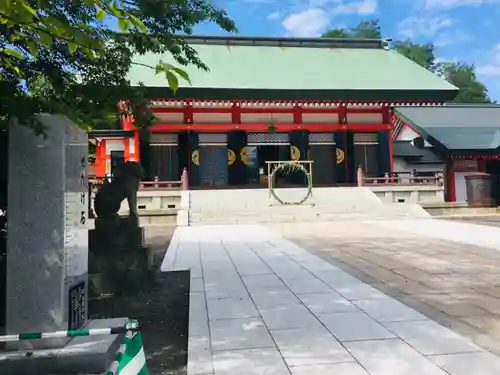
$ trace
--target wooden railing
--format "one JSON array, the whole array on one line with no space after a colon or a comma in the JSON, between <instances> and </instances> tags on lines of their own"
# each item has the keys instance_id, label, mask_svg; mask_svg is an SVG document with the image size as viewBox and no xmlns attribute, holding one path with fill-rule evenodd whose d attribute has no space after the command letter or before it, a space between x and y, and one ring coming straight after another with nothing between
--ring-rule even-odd
<instances>
[{"instance_id":1,"label":"wooden railing","mask_svg":"<svg viewBox=\"0 0 500 375\"><path fill-rule=\"evenodd\" d=\"M444 177L442 172L438 172L431 176L420 176L405 172L389 174L387 172L384 177L364 177L361 171L358 170L358 181L361 179L362 183L358 185L367 186L395 185L402 186L431 186L444 187Z\"/></svg>"},{"instance_id":2,"label":"wooden railing","mask_svg":"<svg viewBox=\"0 0 500 375\"><path fill-rule=\"evenodd\" d=\"M147 191L156 190L188 190L188 180L187 171L188 170L184 169L181 176L181 180L177 181L160 181L157 176L153 181L141 181L139 184L139 190L149 190ZM91 187L91 191L98 189L101 184L106 180L110 179L112 177L97 177L93 178L89 178L89 183Z\"/></svg>"},{"instance_id":3,"label":"wooden railing","mask_svg":"<svg viewBox=\"0 0 500 375\"><path fill-rule=\"evenodd\" d=\"M156 180L154 181L144 181L140 183L139 188L141 190L181 190L182 188L182 181L162 181Z\"/></svg>"}]
</instances>

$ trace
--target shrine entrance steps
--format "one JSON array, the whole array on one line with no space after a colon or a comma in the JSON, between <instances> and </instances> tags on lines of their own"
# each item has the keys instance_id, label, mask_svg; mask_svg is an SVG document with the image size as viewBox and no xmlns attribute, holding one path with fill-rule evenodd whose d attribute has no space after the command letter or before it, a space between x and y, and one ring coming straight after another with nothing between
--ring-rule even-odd
<instances>
[{"instance_id":1,"label":"shrine entrance steps","mask_svg":"<svg viewBox=\"0 0 500 375\"><path fill-rule=\"evenodd\" d=\"M301 205L282 205L270 196L267 189L209 190L195 190L187 192L185 199L189 200L186 205L189 209L189 225L216 224L253 224L273 222L298 222L362 220L392 220L400 218L426 218L430 215L417 204L409 204L405 203L389 204L382 203L378 197L367 188L359 187L332 187L330 188L315 188L312 197L305 203ZM277 193L281 199L292 201L300 200L306 192L306 188L291 188L287 189L278 189Z\"/></svg>"}]
</instances>

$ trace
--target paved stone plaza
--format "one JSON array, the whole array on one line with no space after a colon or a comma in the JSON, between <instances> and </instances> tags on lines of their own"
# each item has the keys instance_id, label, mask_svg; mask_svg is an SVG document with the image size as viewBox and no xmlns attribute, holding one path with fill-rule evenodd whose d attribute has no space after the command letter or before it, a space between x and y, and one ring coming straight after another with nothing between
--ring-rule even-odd
<instances>
[{"instance_id":1,"label":"paved stone plaza","mask_svg":"<svg viewBox=\"0 0 500 375\"><path fill-rule=\"evenodd\" d=\"M472 328L487 316L499 331L500 319L493 322L496 299L493 295L500 265L500 251L493 248L480 248L400 230L390 229L398 223L356 223L290 223L267 228L258 225L185 227L177 229L162 266L163 271L191 269L190 324L188 375L289 374L388 375L438 374L463 375L492 375L498 373L500 358L485 349L494 350L495 336L486 334L462 336L453 331L467 332L460 324ZM423 296L444 306L440 310L431 304L423 303ZM461 295L455 296L456 288L468 289L469 295L460 289ZM426 218L412 226L426 225ZM473 305L487 300L492 305ZM480 292L473 287L489 289ZM484 300L473 296L492 297ZM443 328L436 320L452 329Z\"/></svg>"}]
</instances>

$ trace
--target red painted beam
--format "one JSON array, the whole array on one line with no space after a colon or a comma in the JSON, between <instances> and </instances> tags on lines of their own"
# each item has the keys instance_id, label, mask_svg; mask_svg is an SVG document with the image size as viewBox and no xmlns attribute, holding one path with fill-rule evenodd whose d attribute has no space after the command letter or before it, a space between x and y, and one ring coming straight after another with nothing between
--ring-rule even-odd
<instances>
[{"instance_id":1,"label":"red painted beam","mask_svg":"<svg viewBox=\"0 0 500 375\"><path fill-rule=\"evenodd\" d=\"M241 109L238 103L234 103L232 104L231 113L232 123L237 124L241 123Z\"/></svg>"},{"instance_id":2,"label":"red painted beam","mask_svg":"<svg viewBox=\"0 0 500 375\"><path fill-rule=\"evenodd\" d=\"M345 104L341 104L338 110L338 114L339 120L340 123L345 124L347 121L347 114L348 114L346 105ZM377 112L374 113L380 113L380 109L377 109ZM358 113L364 113L362 112L357 112ZM352 113L356 113L356 112L352 112ZM373 111L373 108L372 109ZM347 163L346 164L347 166Z\"/></svg>"},{"instance_id":3,"label":"red painted beam","mask_svg":"<svg viewBox=\"0 0 500 375\"><path fill-rule=\"evenodd\" d=\"M271 124L236 124L232 123L212 124L174 124L158 123L153 125L148 129L152 132L170 132L193 131L212 133L222 133L235 130L243 130L249 132L260 132L267 133ZM390 129L391 124L331 124L304 123L300 124L272 124L276 129L277 132L289 132L295 130L307 130L311 132L331 132L349 130L361 132L372 132L386 130Z\"/></svg>"},{"instance_id":4,"label":"red painted beam","mask_svg":"<svg viewBox=\"0 0 500 375\"><path fill-rule=\"evenodd\" d=\"M293 120L294 124L301 124L303 121L303 110L300 105L295 105L293 109Z\"/></svg>"},{"instance_id":5,"label":"red painted beam","mask_svg":"<svg viewBox=\"0 0 500 375\"><path fill-rule=\"evenodd\" d=\"M391 113L389 105L386 105L382 107L382 122L386 123L390 123L391 121Z\"/></svg>"},{"instance_id":6,"label":"red painted beam","mask_svg":"<svg viewBox=\"0 0 500 375\"><path fill-rule=\"evenodd\" d=\"M193 113L222 114L231 114L235 113L246 114L293 114L297 113L304 114L347 114L351 113L364 114L383 114L385 110L383 107L376 108L372 107L356 108L349 108L345 106L339 106L341 107L329 108L304 108L300 107L278 108L247 108L235 107L211 108L191 107L193 112ZM185 109L185 107L150 107L151 113L182 113Z\"/></svg>"},{"instance_id":7,"label":"red painted beam","mask_svg":"<svg viewBox=\"0 0 500 375\"><path fill-rule=\"evenodd\" d=\"M389 105L387 106L404 104L409 105L443 105L442 101L411 100L404 100L396 101L398 100L388 101L366 100L236 100L202 99L178 99L154 98L149 100L151 102L178 103L189 101L199 103L231 103L248 104L246 103L259 104L280 104L284 103L296 105L297 104L301 105L308 104L334 104L338 105L342 104L355 105L364 105L368 104L373 105L375 104L380 106Z\"/></svg>"},{"instance_id":8,"label":"red painted beam","mask_svg":"<svg viewBox=\"0 0 500 375\"><path fill-rule=\"evenodd\" d=\"M194 119L194 113L193 108L190 101L186 101L186 104L183 109L183 113L184 123L189 124L193 123Z\"/></svg>"}]
</instances>

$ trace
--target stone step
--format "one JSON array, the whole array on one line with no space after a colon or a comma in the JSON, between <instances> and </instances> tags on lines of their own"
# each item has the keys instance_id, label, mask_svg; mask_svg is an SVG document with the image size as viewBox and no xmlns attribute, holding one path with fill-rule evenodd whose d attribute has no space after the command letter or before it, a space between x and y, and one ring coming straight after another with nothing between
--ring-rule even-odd
<instances>
[{"instance_id":1,"label":"stone step","mask_svg":"<svg viewBox=\"0 0 500 375\"><path fill-rule=\"evenodd\" d=\"M269 196L269 192L265 189L190 191L190 197L189 219L190 225L203 224L259 223L272 222L309 222L313 221L364 220L411 218L429 217L428 213L416 204L403 203L393 204L383 204L380 200L370 189L361 187L349 187L347 188L320 188L314 189L312 198L302 205L282 205ZM303 196L305 189L293 188L278 190L280 197L290 199L297 199Z\"/></svg>"},{"instance_id":2,"label":"stone step","mask_svg":"<svg viewBox=\"0 0 500 375\"><path fill-rule=\"evenodd\" d=\"M379 206L375 209L365 210L349 210L344 207L344 211L336 210L329 210L325 208L293 206L269 207L262 210L250 210L236 211L232 210L223 212L190 212L189 217L189 221L190 225L203 224L238 224L242 223L251 224L271 222L294 222L339 221L372 220L393 220L399 218L426 218L430 215L419 206L415 204L388 204Z\"/></svg>"},{"instance_id":3,"label":"stone step","mask_svg":"<svg viewBox=\"0 0 500 375\"><path fill-rule=\"evenodd\" d=\"M220 211L246 209L264 209L272 205L280 205L274 198L270 197L267 189L240 189L238 190L216 190L194 191L189 191L190 209L195 212ZM305 203L325 207L357 207L361 209L373 208L382 205L381 201L370 189L361 187L351 187L347 188L314 188L312 197ZM296 188L278 189L277 193L282 199L291 200L297 200L303 197L306 189Z\"/></svg>"}]
</instances>

